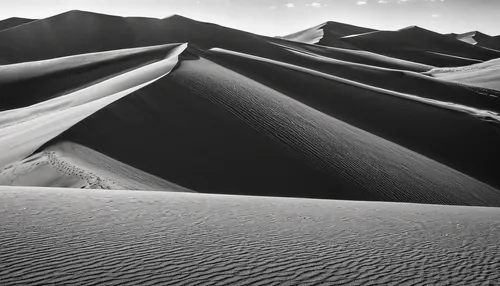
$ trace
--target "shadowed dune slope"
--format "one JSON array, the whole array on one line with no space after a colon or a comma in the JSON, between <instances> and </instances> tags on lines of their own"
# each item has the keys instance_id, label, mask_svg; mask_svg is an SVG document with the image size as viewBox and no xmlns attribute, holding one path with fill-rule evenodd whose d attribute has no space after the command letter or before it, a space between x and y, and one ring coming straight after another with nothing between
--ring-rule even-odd
<instances>
[{"instance_id":1,"label":"shadowed dune slope","mask_svg":"<svg viewBox=\"0 0 500 286\"><path fill-rule=\"evenodd\" d=\"M187 194L178 193L12 188L2 187L0 191L0 200L4 206L0 210L0 259L1 263L0 280L7 285L81 285L98 283L109 285L322 285L423 285L493 285L500 279L498 238L500 234L499 208L487 208L356 202Z\"/></svg>"},{"instance_id":2,"label":"shadowed dune slope","mask_svg":"<svg viewBox=\"0 0 500 286\"><path fill-rule=\"evenodd\" d=\"M300 42L312 44L316 44L325 46L340 47L352 47L349 45L347 45L338 39L347 36L361 34L372 32L377 30L368 28L362 27L341 23L329 21L314 27L292 34L282 37L285 39Z\"/></svg>"},{"instance_id":3,"label":"shadowed dune slope","mask_svg":"<svg viewBox=\"0 0 500 286\"><path fill-rule=\"evenodd\" d=\"M67 142L63 142L43 149L43 151L32 155L25 159L8 166L0 171L0 185L78 188L136 190L189 191L184 188L161 179L119 162L83 146Z\"/></svg>"},{"instance_id":4,"label":"shadowed dune slope","mask_svg":"<svg viewBox=\"0 0 500 286\"><path fill-rule=\"evenodd\" d=\"M0 66L0 111L32 105L96 84L123 73L164 59L178 44L120 50L71 56L47 60Z\"/></svg>"},{"instance_id":5,"label":"shadowed dune slope","mask_svg":"<svg viewBox=\"0 0 500 286\"><path fill-rule=\"evenodd\" d=\"M437 162L339 120L240 74L205 59L182 61L179 68L167 76L107 106L73 127L56 140L68 140L81 144L115 159L172 182L197 191L230 193L312 197L478 205L500 205L499 192L494 189Z\"/></svg>"},{"instance_id":6,"label":"shadowed dune slope","mask_svg":"<svg viewBox=\"0 0 500 286\"><path fill-rule=\"evenodd\" d=\"M35 21L36 20L31 19L21 18L16 17L12 17L12 18L5 19L0 21L0 31L1 31L18 26Z\"/></svg>"},{"instance_id":7,"label":"shadowed dune slope","mask_svg":"<svg viewBox=\"0 0 500 286\"><path fill-rule=\"evenodd\" d=\"M445 67L466 65L489 60L500 57L500 52L485 49L454 39L450 37L417 27L411 27L397 31L379 31L362 35L342 38L342 40L355 46L365 50L407 60L440 67Z\"/></svg>"},{"instance_id":8,"label":"shadowed dune slope","mask_svg":"<svg viewBox=\"0 0 500 286\"><path fill-rule=\"evenodd\" d=\"M469 85L496 90L496 91L500 91L500 63L500 59L496 59L489 61L473 65L453 68L436 68L426 73L440 79L467 84ZM500 92L498 92L496 99L498 103L499 101Z\"/></svg>"},{"instance_id":9,"label":"shadowed dune slope","mask_svg":"<svg viewBox=\"0 0 500 286\"><path fill-rule=\"evenodd\" d=\"M473 104L475 99L484 106L489 106L495 110L499 110L498 98L479 94L455 85L431 80L427 77L386 70L375 70L364 72L358 67L341 64L337 67L333 66L336 72L340 72L341 79L324 74L294 66L287 66L279 63L222 50L213 50L204 54L210 59L224 66L240 73L324 113L422 154L498 187L500 183L495 167L500 157L500 137L498 123L491 123L466 113L448 110L445 102L440 106L426 104L408 97L395 96L389 91L399 91L422 96L416 98L452 101L455 96L455 102L466 104L459 99ZM374 84L386 89L372 90L358 84L356 80L369 85L372 79ZM342 78L352 79L356 82L343 82ZM321 63L312 65L320 69Z\"/></svg>"}]
</instances>

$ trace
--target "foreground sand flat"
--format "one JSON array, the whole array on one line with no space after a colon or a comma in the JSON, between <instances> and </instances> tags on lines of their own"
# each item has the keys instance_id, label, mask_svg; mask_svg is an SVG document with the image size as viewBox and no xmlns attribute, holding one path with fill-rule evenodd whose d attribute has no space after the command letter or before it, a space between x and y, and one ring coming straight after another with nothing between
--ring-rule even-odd
<instances>
[{"instance_id":1,"label":"foreground sand flat","mask_svg":"<svg viewBox=\"0 0 500 286\"><path fill-rule=\"evenodd\" d=\"M99 284L116 285L291 285L495 285L500 279L500 249L498 245L500 234L500 208L460 207L390 203L379 203L273 198L154 192L107 191L68 189L2 187L0 191L0 281L8 285L94 285Z\"/></svg>"}]
</instances>

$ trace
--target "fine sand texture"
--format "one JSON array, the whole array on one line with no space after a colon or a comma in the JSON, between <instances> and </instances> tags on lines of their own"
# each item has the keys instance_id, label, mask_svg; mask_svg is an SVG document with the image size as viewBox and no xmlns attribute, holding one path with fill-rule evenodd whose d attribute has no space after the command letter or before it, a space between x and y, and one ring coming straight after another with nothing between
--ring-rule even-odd
<instances>
[{"instance_id":1,"label":"fine sand texture","mask_svg":"<svg viewBox=\"0 0 500 286\"><path fill-rule=\"evenodd\" d=\"M158 190L165 191L190 191L186 189L119 162L83 146L67 142L64 142L45 148L40 152L6 167L0 171L0 185L23 186L41 186L88 189Z\"/></svg>"},{"instance_id":2,"label":"fine sand texture","mask_svg":"<svg viewBox=\"0 0 500 286\"><path fill-rule=\"evenodd\" d=\"M276 285L495 285L500 279L500 249L498 243L500 232L500 208L459 207L407 204L355 202L151 192L111 191L1 187L0 192L0 279L3 285Z\"/></svg>"}]
</instances>

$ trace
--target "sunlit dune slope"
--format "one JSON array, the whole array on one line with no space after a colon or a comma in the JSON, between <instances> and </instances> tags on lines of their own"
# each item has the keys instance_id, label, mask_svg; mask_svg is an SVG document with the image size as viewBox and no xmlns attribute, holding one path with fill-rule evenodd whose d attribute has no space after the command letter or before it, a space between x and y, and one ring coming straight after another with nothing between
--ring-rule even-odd
<instances>
[{"instance_id":1,"label":"sunlit dune slope","mask_svg":"<svg viewBox=\"0 0 500 286\"><path fill-rule=\"evenodd\" d=\"M73 55L155 45L190 42L205 47L222 47L239 50L245 52L254 50L258 51L269 49L270 45L261 40L260 36L208 23L199 22L177 15L162 19L111 16L81 11L71 11L53 17L37 21L12 29L0 32L0 64L15 63L55 58Z\"/></svg>"},{"instance_id":2,"label":"sunlit dune slope","mask_svg":"<svg viewBox=\"0 0 500 286\"><path fill-rule=\"evenodd\" d=\"M467 66L451 68L436 68L428 72L428 74L440 79L467 84L474 86L500 91L500 59L497 59L478 64ZM500 106L500 99L499 101L500 92L497 93L495 98L498 106Z\"/></svg>"},{"instance_id":3,"label":"sunlit dune slope","mask_svg":"<svg viewBox=\"0 0 500 286\"><path fill-rule=\"evenodd\" d=\"M389 285L393 284L470 285L493 285L500 279L498 238L500 234L500 209L487 208L335 201L151 192L101 191L70 189L4 188L0 188L0 199L4 207L0 209L0 257L3 266L0 272L0 280L5 284L40 285L61 284L65 285L104 284L135 285L274 285L282 284L301 285Z\"/></svg>"},{"instance_id":4,"label":"sunlit dune slope","mask_svg":"<svg viewBox=\"0 0 500 286\"><path fill-rule=\"evenodd\" d=\"M0 170L0 185L23 186L35 186L77 188L108 189L151 190L172 191L189 191L184 188L161 179L119 162L83 146L67 142L63 142L48 147L37 153Z\"/></svg>"},{"instance_id":5,"label":"sunlit dune slope","mask_svg":"<svg viewBox=\"0 0 500 286\"><path fill-rule=\"evenodd\" d=\"M163 51L163 59L131 70L125 73L120 73L105 80L49 100L25 107L0 112L0 163L0 168L26 157L38 148L76 123L112 102L117 100L168 74L178 64L178 56L188 46L185 44L169 45L167 49ZM25 75L34 75L40 71L43 77L43 67L47 67L48 71L61 68L63 66L69 67L66 79L64 74L58 78L63 86L68 83L73 84L82 83L81 78L73 76L74 68L80 65L74 63L74 58L70 58L54 60L62 65L52 65L50 61L33 66L28 65ZM92 78L94 73L102 75L102 70L93 68L88 61L84 60L82 65L88 68L80 70L84 81ZM93 59L98 61L103 58L98 55L92 55L88 57L84 56L78 59ZM17 97L26 96L22 93L17 93ZM43 86L44 80L37 82ZM13 73L6 73L8 78ZM21 71L14 68L15 73ZM60 88L54 84L53 88ZM37 93L36 89L31 92Z\"/></svg>"}]
</instances>

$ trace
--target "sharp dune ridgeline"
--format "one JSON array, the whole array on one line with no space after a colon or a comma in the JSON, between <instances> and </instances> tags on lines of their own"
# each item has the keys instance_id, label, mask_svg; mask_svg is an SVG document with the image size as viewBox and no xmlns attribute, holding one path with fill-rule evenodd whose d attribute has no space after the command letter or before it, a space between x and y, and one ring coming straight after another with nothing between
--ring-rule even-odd
<instances>
[{"instance_id":1,"label":"sharp dune ridgeline","mask_svg":"<svg viewBox=\"0 0 500 286\"><path fill-rule=\"evenodd\" d=\"M484 285L500 280L498 236L500 212L500 49L497 38L478 32L445 35L414 26L389 32L330 21L287 36L267 37L175 15L161 19L113 16L76 10L40 20L12 18L0 22L0 264L0 285L86 284L198 284L206 280L218 285L267 285L289 282L293 285L427 284Z\"/></svg>"}]
</instances>

